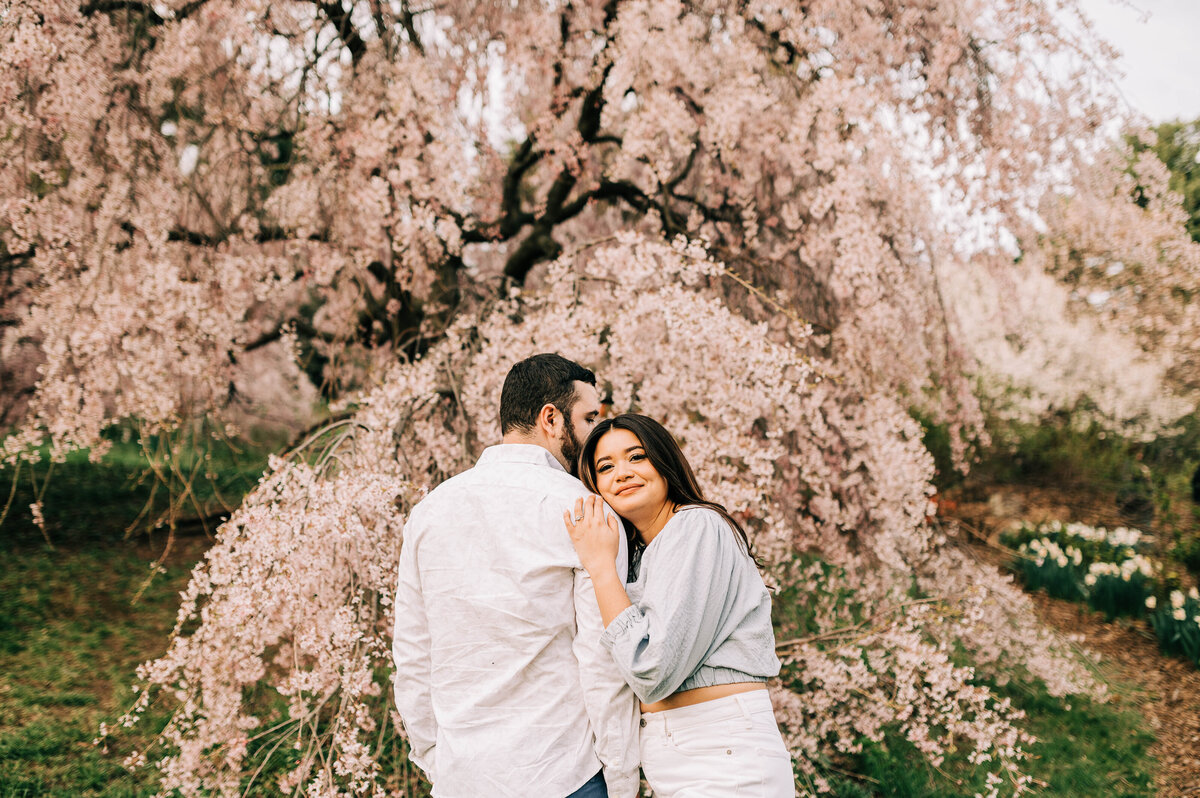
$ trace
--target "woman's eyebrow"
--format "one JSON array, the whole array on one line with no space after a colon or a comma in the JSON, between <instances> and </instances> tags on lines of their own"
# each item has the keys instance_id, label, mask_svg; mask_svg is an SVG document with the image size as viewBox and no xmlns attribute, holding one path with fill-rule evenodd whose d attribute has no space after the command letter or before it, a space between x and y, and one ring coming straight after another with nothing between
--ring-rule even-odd
<instances>
[{"instance_id":1,"label":"woman's eyebrow","mask_svg":"<svg viewBox=\"0 0 1200 798\"><path fill-rule=\"evenodd\" d=\"M628 454L636 450L644 449L644 447L640 445L634 445L624 450L623 454ZM611 460L613 458L607 455L596 459L596 466L607 460Z\"/></svg>"}]
</instances>

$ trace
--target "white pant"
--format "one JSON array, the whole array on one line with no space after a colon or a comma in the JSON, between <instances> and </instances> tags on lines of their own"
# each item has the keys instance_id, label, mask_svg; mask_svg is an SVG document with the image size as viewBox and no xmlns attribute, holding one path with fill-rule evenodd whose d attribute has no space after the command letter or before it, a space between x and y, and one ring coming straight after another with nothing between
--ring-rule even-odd
<instances>
[{"instance_id":1,"label":"white pant","mask_svg":"<svg viewBox=\"0 0 1200 798\"><path fill-rule=\"evenodd\" d=\"M776 723L769 695L766 690L756 690L681 708L643 714L640 742L642 768L655 798L795 798L795 783L791 761Z\"/></svg>"}]
</instances>

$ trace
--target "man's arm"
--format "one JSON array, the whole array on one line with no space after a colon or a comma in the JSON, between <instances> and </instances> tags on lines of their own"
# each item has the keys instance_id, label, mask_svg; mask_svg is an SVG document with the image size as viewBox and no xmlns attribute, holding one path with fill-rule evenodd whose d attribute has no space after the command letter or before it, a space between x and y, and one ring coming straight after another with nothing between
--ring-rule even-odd
<instances>
[{"instance_id":1,"label":"man's arm","mask_svg":"<svg viewBox=\"0 0 1200 798\"><path fill-rule=\"evenodd\" d=\"M617 671L609 653L599 642L604 629L591 579L583 568L578 568L574 578L574 598L576 625L573 650L579 664L581 684L587 713L596 737L596 751L601 760L609 798L636 798L639 787L639 710L636 697ZM627 562L626 547L622 545L618 555L618 573L625 575Z\"/></svg>"},{"instance_id":2,"label":"man's arm","mask_svg":"<svg viewBox=\"0 0 1200 798\"><path fill-rule=\"evenodd\" d=\"M410 745L409 759L423 771L432 784L436 775L435 745L437 736L437 727L431 699L431 644L415 555L415 547L410 544L411 518L400 551L398 584L395 603L395 620L392 651L395 665L394 682L395 701Z\"/></svg>"}]
</instances>

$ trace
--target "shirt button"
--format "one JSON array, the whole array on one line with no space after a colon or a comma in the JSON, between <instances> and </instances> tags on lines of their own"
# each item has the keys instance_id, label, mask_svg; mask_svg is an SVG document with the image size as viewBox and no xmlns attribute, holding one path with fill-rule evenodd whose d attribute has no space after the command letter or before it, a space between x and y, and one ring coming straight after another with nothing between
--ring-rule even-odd
<instances>
[{"instance_id":1,"label":"shirt button","mask_svg":"<svg viewBox=\"0 0 1200 798\"><path fill-rule=\"evenodd\" d=\"M647 725L645 720L641 718L640 722L640 726L643 728Z\"/></svg>"}]
</instances>

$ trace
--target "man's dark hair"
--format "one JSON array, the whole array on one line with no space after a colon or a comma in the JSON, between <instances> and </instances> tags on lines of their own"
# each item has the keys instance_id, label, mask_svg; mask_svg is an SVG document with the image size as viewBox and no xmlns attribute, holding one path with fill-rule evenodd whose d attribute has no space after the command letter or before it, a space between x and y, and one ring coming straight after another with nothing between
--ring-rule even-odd
<instances>
[{"instance_id":1,"label":"man's dark hair","mask_svg":"<svg viewBox=\"0 0 1200 798\"><path fill-rule=\"evenodd\" d=\"M502 435L514 430L529 430L535 426L538 413L547 404L552 404L569 420L571 411L576 399L574 382L579 381L595 386L596 378L593 372L557 354L544 353L532 356L513 365L505 378L500 401L500 421Z\"/></svg>"}]
</instances>

